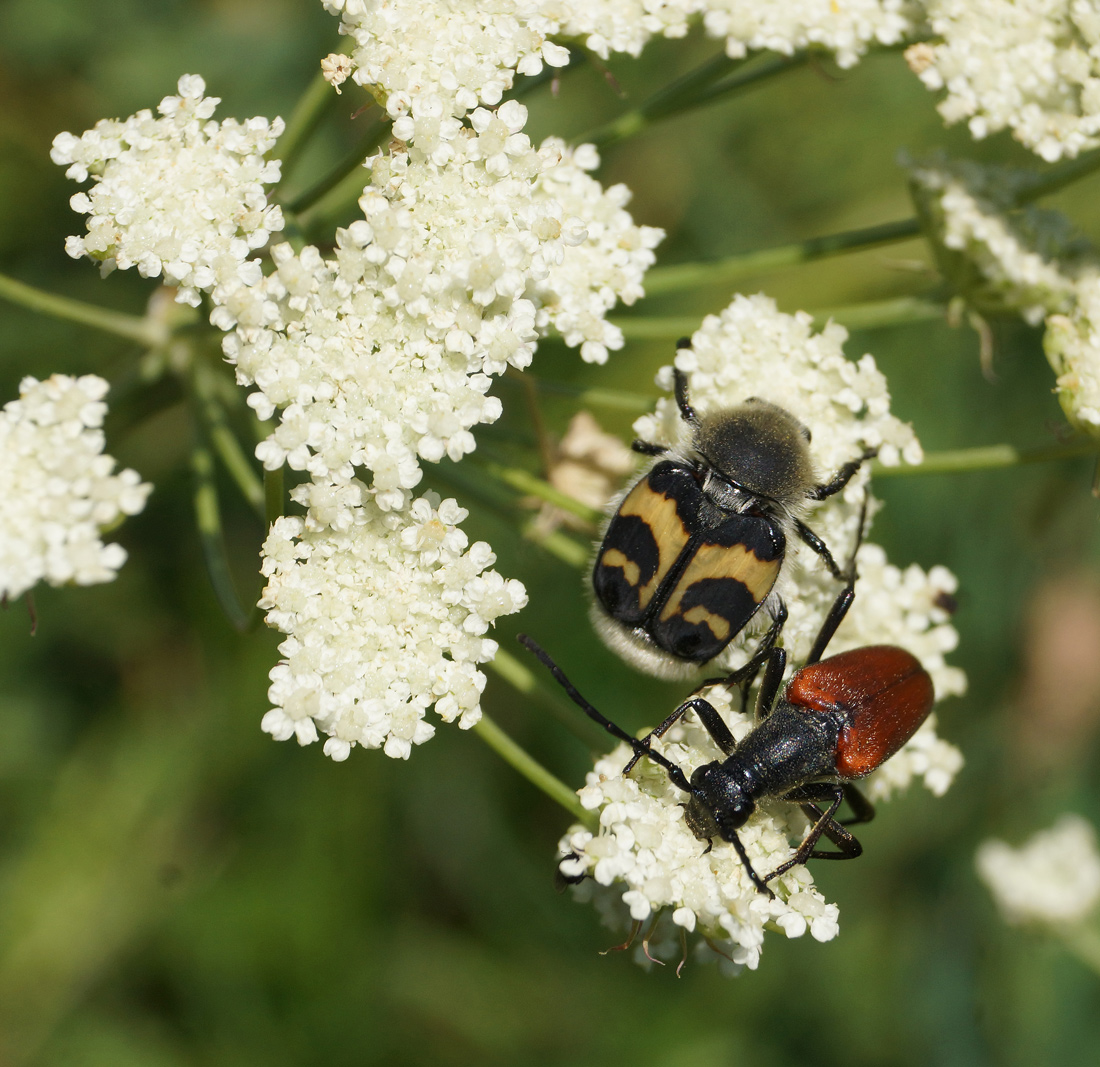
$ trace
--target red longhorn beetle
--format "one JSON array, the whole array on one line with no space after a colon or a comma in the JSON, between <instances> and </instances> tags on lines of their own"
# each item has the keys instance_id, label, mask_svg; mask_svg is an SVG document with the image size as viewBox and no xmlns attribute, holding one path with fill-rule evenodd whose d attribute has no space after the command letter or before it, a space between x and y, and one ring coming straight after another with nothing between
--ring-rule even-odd
<instances>
[{"instance_id":1,"label":"red longhorn beetle","mask_svg":"<svg viewBox=\"0 0 1100 1067\"><path fill-rule=\"evenodd\" d=\"M852 859L862 854L862 846L835 816L846 798L854 816L847 823L869 822L875 812L872 805L851 783L877 768L905 744L928 715L935 700L931 678L914 656L897 646L865 646L822 660L822 655L854 598L854 572L829 613L804 666L796 671L779 697L786 659L783 648L770 649L757 703L757 723L739 745L712 704L700 697L691 697L645 738L637 739L605 717L586 701L546 653L529 637L519 634L519 640L540 658L575 703L612 735L630 745L635 753L624 769L625 775L642 756L665 768L672 783L687 794L686 821L696 836L711 843L715 836L732 843L757 889L772 895L766 883L810 859ZM814 824L792 857L762 879L754 869L736 831L750 819L760 798L775 797L799 804ZM696 769L689 778L651 745L688 711L694 711L725 757ZM823 834L839 851L823 851L815 848Z\"/></svg>"}]
</instances>

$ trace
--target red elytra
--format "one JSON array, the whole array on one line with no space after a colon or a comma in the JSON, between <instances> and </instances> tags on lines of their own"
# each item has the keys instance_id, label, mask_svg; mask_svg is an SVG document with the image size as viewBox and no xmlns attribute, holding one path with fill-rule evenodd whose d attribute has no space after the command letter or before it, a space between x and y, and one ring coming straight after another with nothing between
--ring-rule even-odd
<instances>
[{"instance_id":1,"label":"red elytra","mask_svg":"<svg viewBox=\"0 0 1100 1067\"><path fill-rule=\"evenodd\" d=\"M930 712L934 701L933 681L917 659L905 650L892 646L867 646L836 655L801 669L792 677L785 694L790 704L816 711L844 710L851 717L836 749L836 768L838 776L848 779L860 778L868 774L897 752L914 733Z\"/></svg>"}]
</instances>

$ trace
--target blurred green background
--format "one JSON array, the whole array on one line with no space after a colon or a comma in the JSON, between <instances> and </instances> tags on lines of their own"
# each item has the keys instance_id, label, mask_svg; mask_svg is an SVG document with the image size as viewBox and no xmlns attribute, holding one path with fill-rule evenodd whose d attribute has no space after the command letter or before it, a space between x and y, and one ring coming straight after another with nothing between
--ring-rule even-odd
<instances>
[{"instance_id":1,"label":"blurred green background","mask_svg":"<svg viewBox=\"0 0 1100 1067\"><path fill-rule=\"evenodd\" d=\"M569 819L470 734L444 727L405 764L357 749L343 765L259 731L276 634L235 634L208 588L190 506L191 414L169 396L152 416L108 425L108 451L157 485L146 511L117 533L132 556L115 583L90 589L37 589L38 634L18 602L0 613L0 1062L61 1067L400 1064L863 1065L1094 1064L1100 1043L1100 980L1051 941L1003 926L972 870L974 847L991 833L1017 843L1067 808L1100 821L1096 731L1100 707L1100 546L1089 460L962 475L898 477L875 486L887 504L873 531L898 565L946 563L960 576L957 662L970 674L970 694L940 707L941 733L964 749L968 766L942 801L914 788L864 832L862 860L814 870L826 895L841 904L841 937L828 944L769 936L759 971L728 981L706 966L644 973L624 955L597 954L617 939L553 886L555 844ZM140 314L154 286L129 271L101 282L91 264L66 258L62 241L83 226L66 204L75 188L47 158L52 136L156 104L185 72L202 73L224 116L288 114L324 54L337 46L336 22L311 0L8 0L0 6L0 271L49 290ZM974 146L962 130L944 131L930 97L895 53L871 57L849 72L814 63L715 107L664 123L605 153L602 180L631 186L635 221L666 227L661 264L722 256L912 215L896 153L940 147L978 159L1032 163L1006 136ZM994 322L996 382L982 378L975 333L936 322L854 333L847 353L873 352L890 380L896 413L913 421L926 449L1050 442L1063 423L1037 332L1017 322ZM520 628L542 639L594 703L633 729L663 716L681 691L631 674L591 636L579 574L518 535L526 513L470 495L468 533L493 543L502 573L525 581L532 603L496 634L507 649ZM609 64L626 99L590 64L526 95L533 138L594 128L719 50L697 34ZM749 279L737 288L770 293L784 310L828 308L912 292L934 284L920 240ZM0 401L14 398L22 374L95 372L119 381L140 354L118 339L0 304ZM580 784L591 757L584 744L493 676L485 709L567 783ZM558 343L540 346L535 373L552 382L657 393L651 375L671 354L666 343L630 344L604 368L588 367ZM319 177L360 137L352 88L320 131L296 181ZM226 487L224 519L243 597L259 592L254 559L264 531ZM481 435L488 448L533 445L518 387L501 381L506 417ZM641 314L701 316L729 303L728 285L648 301ZM1054 198L1094 240L1100 236L1096 177ZM562 434L576 403L558 394L541 405L549 430ZM604 424L629 439L629 414L599 410ZM464 467L429 480L448 493L456 477L482 478Z\"/></svg>"}]
</instances>

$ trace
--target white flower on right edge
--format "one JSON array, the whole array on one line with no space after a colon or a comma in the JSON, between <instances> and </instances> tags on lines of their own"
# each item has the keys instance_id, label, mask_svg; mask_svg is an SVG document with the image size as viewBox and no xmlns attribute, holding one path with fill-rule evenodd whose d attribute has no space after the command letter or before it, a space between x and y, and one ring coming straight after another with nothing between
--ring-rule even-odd
<instances>
[{"instance_id":1,"label":"white flower on right edge","mask_svg":"<svg viewBox=\"0 0 1100 1067\"><path fill-rule=\"evenodd\" d=\"M914 201L942 273L968 305L983 314L1018 314L1033 325L1045 319L1044 351L1056 376L1056 394L1068 421L1077 429L1100 436L1100 255L1058 211L1016 206L1036 179L1034 172L1014 168L987 166L964 160L935 159L909 166Z\"/></svg>"},{"instance_id":2,"label":"white flower on right edge","mask_svg":"<svg viewBox=\"0 0 1100 1067\"><path fill-rule=\"evenodd\" d=\"M1007 127L1017 139L1049 163L1100 145L1100 11L1092 0L926 0L927 17L936 40L911 46L905 58L929 90L947 90L938 108L948 125L966 119L972 136L978 140Z\"/></svg>"},{"instance_id":3,"label":"white flower on right edge","mask_svg":"<svg viewBox=\"0 0 1100 1067\"><path fill-rule=\"evenodd\" d=\"M1080 922L1095 910L1100 900L1100 861L1095 830L1089 822L1076 814L1063 814L1050 829L1039 832L1017 850L1000 840L986 840L977 851L976 864L979 875L992 894L1006 922L1014 925L1032 923L1060 926Z\"/></svg>"},{"instance_id":4,"label":"white flower on right edge","mask_svg":"<svg viewBox=\"0 0 1100 1067\"><path fill-rule=\"evenodd\" d=\"M108 406L103 402L109 387L104 379L90 374L78 378L58 374L40 382L28 375L20 384L20 398L6 404L0 414L0 597L17 598L41 580L55 586L68 584L89 585L112 580L126 559L126 551L118 544L102 544L101 530L114 526L122 517L141 512L152 487L130 468L114 473L115 460L103 452L105 441L101 427Z\"/></svg>"},{"instance_id":5,"label":"white flower on right edge","mask_svg":"<svg viewBox=\"0 0 1100 1067\"><path fill-rule=\"evenodd\" d=\"M818 893L809 868L799 865L772 883L776 896L769 899L750 880L732 844L700 842L684 822L683 795L661 768L643 759L628 778L621 773L631 755L624 744L599 761L579 794L586 809L599 812L598 834L574 826L561 842L561 874L573 879L588 875L574 890L581 899L592 899L608 923L620 929L639 922L646 944L638 950L666 960L682 953L681 939L694 930L701 938L695 950L731 971L757 967L766 926L793 937L807 933L826 941L838 932L838 909ZM921 461L920 446L911 428L892 415L886 382L870 354L853 363L842 352L847 331L832 323L815 334L811 316L780 313L771 298L738 296L720 316L709 316L675 360L688 379L692 406L702 413L756 396L783 405L812 431L812 454L822 476L874 446L885 464ZM879 545L864 543L857 557L859 576L854 603L826 655L866 645L895 644L913 653L932 677L937 701L965 691L965 674L944 661L959 639L949 617L957 580L945 567L898 569ZM778 587L790 612L782 637L792 671L802 664L840 588L813 551L792 540ZM937 796L944 794L963 762L958 750L938 736L931 716L897 754L859 784L872 800L883 800L917 780ZM797 805L772 800L763 802L739 834L757 873L766 874L790 857L809 826ZM844 491L808 511L807 520L842 563L850 552L870 477L865 466ZM692 715L668 733L660 750L686 773L721 756L712 739ZM690 433L670 396L634 425L641 438L673 445ZM730 708L730 696L719 686L706 692L739 741L752 727L752 718ZM716 675L742 661L760 638L750 627L711 668ZM671 389L671 368L662 368L657 382Z\"/></svg>"}]
</instances>

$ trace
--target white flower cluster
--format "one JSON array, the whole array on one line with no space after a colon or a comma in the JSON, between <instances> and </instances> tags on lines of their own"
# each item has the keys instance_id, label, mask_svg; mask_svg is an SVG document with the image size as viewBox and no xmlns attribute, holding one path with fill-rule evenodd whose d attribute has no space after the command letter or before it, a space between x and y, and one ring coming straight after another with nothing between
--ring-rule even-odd
<instances>
[{"instance_id":1,"label":"white flower cluster","mask_svg":"<svg viewBox=\"0 0 1100 1067\"><path fill-rule=\"evenodd\" d=\"M628 195L621 185L606 191L584 172L598 161L590 148L569 153L555 140L536 151L522 132L527 110L511 101L494 114L480 108L451 144L454 156L441 166L425 157L419 146L371 158L371 181L359 202L365 217L337 234L336 255L327 261L311 246L296 254L286 245L273 249L277 269L260 285L239 291L230 303L214 312L216 324L237 327L224 346L241 383L260 387L249 399L263 419L282 409L279 426L257 451L266 467L308 470L315 480L348 481L356 467L367 467L381 508L404 508L421 476L420 460L458 459L475 448L471 428L499 417L500 401L486 395L493 375L530 364L538 335L555 326L589 360L602 361L623 339L603 318L617 298L633 302L661 231L634 225L622 206Z\"/></svg>"},{"instance_id":2,"label":"white flower cluster","mask_svg":"<svg viewBox=\"0 0 1100 1067\"><path fill-rule=\"evenodd\" d=\"M1062 926L1080 922L1100 904L1100 856L1093 827L1085 819L1073 814L1063 814L1051 829L1037 833L1021 849L1013 849L1003 841L989 840L980 845L976 857L978 873L991 892L1005 920L1011 924L1035 923Z\"/></svg>"},{"instance_id":3,"label":"white flower cluster","mask_svg":"<svg viewBox=\"0 0 1100 1067\"><path fill-rule=\"evenodd\" d=\"M262 160L282 128L281 120L215 124L201 78L185 75L155 121L147 111L120 123L101 123L82 139L58 137L53 156L77 179L96 174L97 185L73 206L95 212L90 235L74 250L177 282L190 303L210 293L213 324L229 332L223 345L241 383L259 387L248 400L263 420L280 413L278 426L256 451L269 470L287 464L312 476L295 497L308 508L304 519L281 523L265 545L269 620L290 635L273 679L269 732L282 737L320 729L332 735L328 753L342 759L351 743L380 746L398 756L426 736L422 712L434 702L443 718L475 722L481 675L471 665L493 656L493 643L479 639L475 650L440 634L441 619L479 635L496 615L520 609L523 587L483 571L493 559L481 543L446 567L423 551L391 558L385 543L394 530L435 530L459 522L457 505L444 505L444 518L425 518L411 491L421 480L421 460L457 459L474 448L472 427L498 418L501 403L486 395L493 375L529 364L538 338L554 328L589 361L603 361L624 339L604 318L614 302L636 300L662 231L632 224L624 186L604 190L587 172L599 163L591 146L570 150L554 138L536 150L523 132L527 109L512 101L491 112L474 104L498 99L511 80L492 56L464 68L463 48L502 50L519 69L534 73L542 57L565 57L509 10L436 5L434 20L415 5L349 2L329 5L361 28L394 18L400 34L375 40L376 77L387 79L395 143L369 160L360 220L337 232L333 257L283 244L270 251L275 269L267 277L247 254L283 225L278 209L267 207L262 185L278 178L279 165ZM411 597L401 655L376 639L366 622L334 614L330 631L307 609L290 608L281 598L302 594L323 558L343 573L402 573L399 586ZM395 662L409 688L355 689L345 664L349 646L380 685ZM415 670L403 659L425 643L454 667ZM303 650L337 666L302 677ZM324 71L335 83L346 77L350 65L330 56ZM436 76L457 95L444 109L438 102ZM434 58L420 65L416 48L431 46ZM446 544L450 553L465 537L452 529ZM399 37L408 32L415 47L406 53Z\"/></svg>"},{"instance_id":4,"label":"white flower cluster","mask_svg":"<svg viewBox=\"0 0 1100 1067\"><path fill-rule=\"evenodd\" d=\"M703 0L598 0L592 3L585 0L552 0L543 6L543 12L554 17L553 33L563 37L581 39L586 47L605 60L614 52L638 56L651 37L657 35L676 39L686 35L691 17L701 11L704 5Z\"/></svg>"},{"instance_id":5,"label":"white flower cluster","mask_svg":"<svg viewBox=\"0 0 1100 1067\"><path fill-rule=\"evenodd\" d=\"M806 929L823 940L836 932L836 909L820 899L804 866L779 879L778 900L768 900L747 880L733 846L717 842L708 854L683 822L682 795L659 767L640 768L627 780L620 775L630 753L622 746L599 764L580 794L586 807L601 810L598 836L574 828L563 843L565 876L590 873L601 886L625 880L624 901L636 921L664 908L673 908L673 923L690 930L695 922L736 963L756 966L764 922L773 920L792 937ZM883 463L920 462L922 452L911 428L892 415L886 383L870 354L853 363L843 355L846 330L832 323L815 335L811 316L781 314L770 298L738 296L720 316L707 317L675 364L688 375L691 403L702 414L755 396L781 404L813 430L812 449L820 474L829 474L870 447L878 447ZM895 643L915 655L932 676L937 700L965 691L965 674L943 661L958 639L949 619L956 579L945 567L897 569L878 545L864 543L857 556L859 576L854 603L828 650L830 654L865 645ZM813 551L793 538L778 588L790 611L783 638L792 671L805 659L840 588ZM946 791L963 762L959 751L938 737L930 717L904 747L863 783L871 799L885 799L917 778L936 796ZM766 874L792 854L790 842L803 836L807 823L792 804L764 803L740 834L758 872ZM869 476L865 467L843 492L816 506L807 519L842 563L854 540ZM655 415L640 418L633 427L642 439L684 447L691 437L672 398L660 399ZM694 767L718 758L717 749L701 727L689 721L662 751L689 774ZM709 691L738 740L749 730L751 719L728 710L729 696L718 689ZM758 632L737 638L716 668L729 668L759 641ZM671 389L671 367L659 371L658 384Z\"/></svg>"},{"instance_id":6,"label":"white flower cluster","mask_svg":"<svg viewBox=\"0 0 1100 1067\"><path fill-rule=\"evenodd\" d=\"M745 57L748 50L768 49L786 56L815 45L833 52L840 68L854 66L871 45L892 45L902 40L920 24L920 6L911 0L784 0L780 3L762 3L757 0L703 0L704 25L711 36L726 37L726 53L733 58Z\"/></svg>"},{"instance_id":7,"label":"white flower cluster","mask_svg":"<svg viewBox=\"0 0 1100 1067\"><path fill-rule=\"evenodd\" d=\"M833 52L840 66L852 67L872 45L893 45L912 32L922 19L917 0L787 0L783 3L761 3L757 0L497 0L491 5L449 0L321 0L327 10L341 17L341 32L352 37L356 45L350 57L354 80L369 91L395 121L395 135L404 139L414 127L421 142L439 136L449 140L460 118L480 105L496 106L519 74L530 75L568 63L568 51L550 37L577 39L604 60L613 52L637 56L652 36L685 37L692 19L701 15L709 35L726 39L726 51L731 58L742 58L751 50L769 49L787 55L813 46Z\"/></svg>"},{"instance_id":8,"label":"white flower cluster","mask_svg":"<svg viewBox=\"0 0 1100 1067\"><path fill-rule=\"evenodd\" d=\"M1008 127L1021 142L1049 163L1100 144L1100 10L1092 0L926 0L927 17L937 42L913 46L907 54L910 65L930 90L947 90L938 110L949 125L966 119L972 136L979 139Z\"/></svg>"},{"instance_id":9,"label":"white flower cluster","mask_svg":"<svg viewBox=\"0 0 1100 1067\"><path fill-rule=\"evenodd\" d=\"M480 105L495 106L512 85L515 73L534 75L542 70L544 64L563 67L568 61L568 50L546 38L557 29L556 24L542 15L543 0L505 0L474 4L459 0L321 0L326 10L341 17L341 32L351 36L357 44L351 57L356 67L353 79L372 93L393 120L411 116L418 121L437 124L459 118Z\"/></svg>"},{"instance_id":10,"label":"white flower cluster","mask_svg":"<svg viewBox=\"0 0 1100 1067\"><path fill-rule=\"evenodd\" d=\"M178 82L179 96L166 96L159 105L160 119L145 109L125 120L102 120L79 138L66 132L56 136L50 156L55 163L67 166L67 176L78 181L95 178L93 187L70 198L73 210L89 216L86 236L68 238L65 249L72 258L87 256L99 262L103 273L135 266L144 277L164 276L166 283L180 286L177 300L197 307L201 291L210 291L216 301L241 284L254 284L262 278L259 261L248 256L268 242L271 234L284 228L280 207L268 205L263 186L278 181L281 163L264 159L283 129L282 119L253 118L243 123L228 118L220 124L210 119L220 99L204 97L205 85L199 76L185 75Z\"/></svg>"},{"instance_id":11,"label":"white flower cluster","mask_svg":"<svg viewBox=\"0 0 1100 1067\"><path fill-rule=\"evenodd\" d=\"M41 382L27 376L20 384L20 398L6 404L0 414L0 597L17 598L42 579L55 586L71 583L89 585L112 580L127 557L119 544L102 544L101 531L142 510L151 488L131 469L112 474L116 462L103 452L105 440L101 428L106 411L107 382L96 376L55 375Z\"/></svg>"},{"instance_id":12,"label":"white flower cluster","mask_svg":"<svg viewBox=\"0 0 1100 1067\"><path fill-rule=\"evenodd\" d=\"M1074 283L1057 258L1070 238L1062 216L1032 208L1012 212L1008 198L1013 172L963 162L914 167L909 171L916 199L930 225L933 240L961 256L980 276L972 281L965 276L952 278L958 288L972 290L964 295L980 309L1007 309L1018 311L1031 325L1040 322L1047 313L1067 310L1073 303Z\"/></svg>"},{"instance_id":13,"label":"white flower cluster","mask_svg":"<svg viewBox=\"0 0 1100 1067\"><path fill-rule=\"evenodd\" d=\"M696 931L703 941L698 950L703 959L710 953L736 969L758 967L766 924L793 938L808 932L821 942L837 935L839 908L823 900L806 865L797 866L770 883L775 896L770 898L755 887L732 844L716 840L711 848L695 836L684 820L683 793L670 782L665 770L643 759L627 778L621 773L632 752L623 744L598 761L578 794L585 809L599 812L599 833L574 826L560 842L561 873L571 879L589 875L574 891L581 900L593 899L611 926L651 923L646 935L650 955L665 959L681 952L680 937ZM757 874L763 877L792 856L791 840L803 837L810 824L796 805L765 802L739 834ZM689 776L695 768L722 757L719 750L694 715L674 727L661 742L660 750ZM728 690L717 686L705 692L739 741L752 727L752 718L732 709Z\"/></svg>"},{"instance_id":14,"label":"white flower cluster","mask_svg":"<svg viewBox=\"0 0 1100 1067\"><path fill-rule=\"evenodd\" d=\"M431 738L435 729L424 717L431 703L442 720L467 728L478 722L485 677L475 666L494 657L497 644L483 635L498 616L520 610L527 601L522 584L489 569L496 559L486 542L472 544L457 526L468 514L452 498L441 502L432 493L418 499L403 513L380 511L363 487L354 483L345 490L358 493L357 505L316 499L324 490L308 489L299 499L324 519L326 502L350 521L345 527L315 526L307 519L284 517L274 523L263 548L263 572L269 581L259 605L268 610L267 622L289 636L279 647L284 660L272 670L269 697L275 706L263 719L263 728L281 741L295 735L301 745L316 741L319 730L328 736L323 751L336 760L346 759L352 747L381 748L391 757L408 758L412 746Z\"/></svg>"},{"instance_id":15,"label":"white flower cluster","mask_svg":"<svg viewBox=\"0 0 1100 1067\"><path fill-rule=\"evenodd\" d=\"M1015 208L1015 199L1035 177L1028 172L957 161L940 161L911 167L913 194L944 274L973 307L982 312L1017 312L1033 325L1045 319L1044 349L1056 375L1059 400L1071 425L1095 434L1100 433L1100 260L1091 246L1074 232L1068 220L1058 212Z\"/></svg>"},{"instance_id":16,"label":"white flower cluster","mask_svg":"<svg viewBox=\"0 0 1100 1067\"><path fill-rule=\"evenodd\" d=\"M558 161L541 173L535 185L536 200L556 203L575 228L583 226L584 240L565 242L560 263L552 264L546 277L529 285L527 295L537 304L536 327L543 336L552 326L570 347L579 345L582 360L595 363L607 362L608 350L619 350L625 343L620 329L606 321L605 315L618 301L628 306L644 295L642 283L645 272L655 261L653 250L665 234L658 228L636 225L625 208L632 195L623 183L605 189L589 173L600 165L599 155L590 143L571 149L558 139L548 138L539 151Z\"/></svg>"},{"instance_id":17,"label":"white flower cluster","mask_svg":"<svg viewBox=\"0 0 1100 1067\"><path fill-rule=\"evenodd\" d=\"M1088 271L1077 280L1074 287L1075 302L1070 314L1052 314L1047 318L1044 347L1047 357L1057 376L1056 383L1059 400L1069 421L1075 426L1095 434L1100 433L1100 271Z\"/></svg>"}]
</instances>

